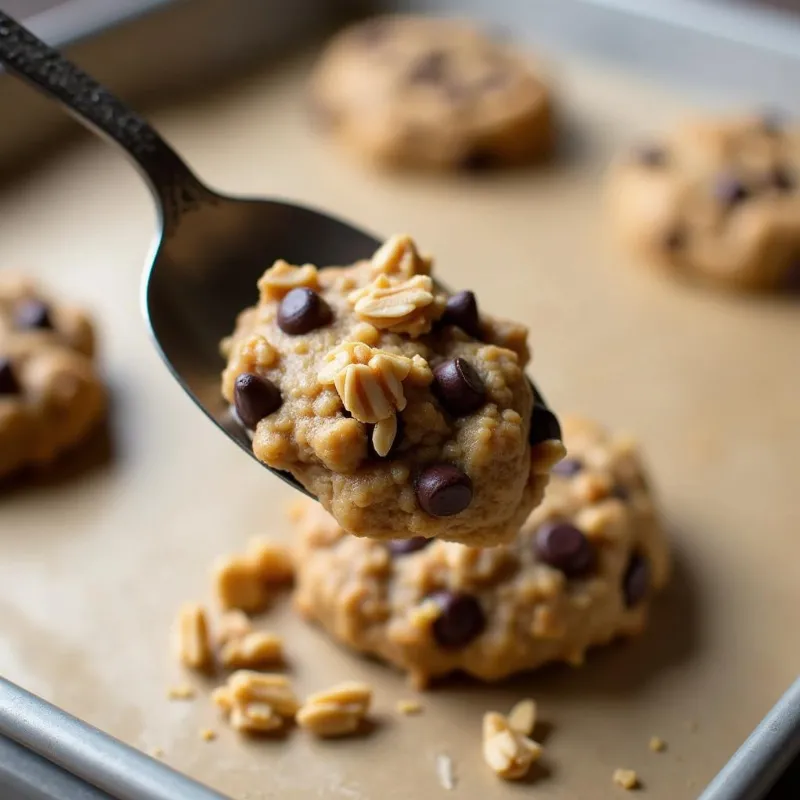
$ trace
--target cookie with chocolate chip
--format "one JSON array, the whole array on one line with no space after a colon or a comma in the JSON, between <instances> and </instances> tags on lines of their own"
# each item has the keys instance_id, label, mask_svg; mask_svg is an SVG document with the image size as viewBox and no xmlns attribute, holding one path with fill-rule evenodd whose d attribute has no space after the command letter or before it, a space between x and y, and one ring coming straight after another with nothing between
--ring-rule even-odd
<instances>
[{"instance_id":1,"label":"cookie with chocolate chip","mask_svg":"<svg viewBox=\"0 0 800 800\"><path fill-rule=\"evenodd\" d=\"M568 417L563 426L569 456L565 468L554 472L542 504L532 512L513 541L498 547L483 548L423 539L380 542L351 537L318 504L302 501L295 516L299 544L295 606L305 617L320 624L333 637L356 650L375 655L409 673L418 686L457 670L489 682L554 661L581 663L589 647L643 630L651 600L668 578L671 558L635 444L585 420Z\"/></svg>"},{"instance_id":2,"label":"cookie with chocolate chip","mask_svg":"<svg viewBox=\"0 0 800 800\"><path fill-rule=\"evenodd\" d=\"M523 371L529 359L525 327L486 316L472 291L448 295L431 279L431 260L422 256L409 236L393 236L369 259L344 267L318 267L277 262L261 277L259 304L241 313L233 334L222 346L228 361L221 388L239 422L252 434L254 455L269 466L292 473L351 534L379 539L421 541L433 537L473 544L495 544L512 538L532 508L540 502L552 466L564 454L558 420L535 393Z\"/></svg>"},{"instance_id":3,"label":"cookie with chocolate chip","mask_svg":"<svg viewBox=\"0 0 800 800\"><path fill-rule=\"evenodd\" d=\"M34 283L22 277L2 274L0 278L0 480L24 467L45 464L84 438L102 417L106 403L106 394L93 366L94 332L88 317L82 311L52 302L42 295Z\"/></svg>"},{"instance_id":4,"label":"cookie with chocolate chip","mask_svg":"<svg viewBox=\"0 0 800 800\"><path fill-rule=\"evenodd\" d=\"M540 159L550 154L553 142L551 103L548 90L531 62L505 42L498 41L465 22L414 16L386 16L359 23L336 35L319 59L311 84L312 108L321 127L367 159L389 166L478 169Z\"/></svg>"},{"instance_id":5,"label":"cookie with chocolate chip","mask_svg":"<svg viewBox=\"0 0 800 800\"><path fill-rule=\"evenodd\" d=\"M662 263L680 275L722 287L751 291L762 290L796 292L800 260L800 128L773 117L756 116L712 119L684 123L669 132L641 143L620 155L609 176L608 197L612 220L623 241L652 261Z\"/></svg>"}]
</instances>

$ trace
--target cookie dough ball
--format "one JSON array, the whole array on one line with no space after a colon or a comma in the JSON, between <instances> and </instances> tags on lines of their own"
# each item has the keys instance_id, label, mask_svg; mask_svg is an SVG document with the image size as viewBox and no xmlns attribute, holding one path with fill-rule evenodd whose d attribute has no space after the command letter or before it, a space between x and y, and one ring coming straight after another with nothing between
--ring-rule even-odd
<instances>
[{"instance_id":1,"label":"cookie dough ball","mask_svg":"<svg viewBox=\"0 0 800 800\"><path fill-rule=\"evenodd\" d=\"M0 275L0 480L24 466L45 464L83 439L102 417L106 406L106 393L93 367L94 333L88 317L81 311L48 301L31 281L18 276Z\"/></svg>"},{"instance_id":2,"label":"cookie dough ball","mask_svg":"<svg viewBox=\"0 0 800 800\"><path fill-rule=\"evenodd\" d=\"M293 266L279 260L260 280L260 303L240 315L233 336L222 345L228 360L221 391L253 436L254 455L271 467L291 472L350 533L374 538L435 537L474 544L495 544L512 538L532 508L540 502L552 466L563 454L558 421L536 398L523 370L529 357L524 326L493 319L481 311L474 295L469 290L449 296L432 281L430 259L421 256L409 236L393 236L368 260L344 267Z\"/></svg>"},{"instance_id":3,"label":"cookie dough ball","mask_svg":"<svg viewBox=\"0 0 800 800\"><path fill-rule=\"evenodd\" d=\"M690 121L659 137L643 142L622 155L610 172L608 190L611 218L622 239L646 257L667 266L677 274L734 290L800 290L800 129L770 117L750 117Z\"/></svg>"},{"instance_id":4,"label":"cookie dough ball","mask_svg":"<svg viewBox=\"0 0 800 800\"><path fill-rule=\"evenodd\" d=\"M556 660L580 665L589 647L643 631L653 594L665 584L670 569L669 551L635 445L584 419L564 419L564 431L569 456L556 466L543 503L533 511L513 542L495 548L480 548L423 539L377 542L349 536L319 505L304 501L295 514L299 544L296 607L306 618L318 622L332 637L353 648L379 657L409 673L416 685L458 670L489 682Z\"/></svg>"},{"instance_id":5,"label":"cookie dough ball","mask_svg":"<svg viewBox=\"0 0 800 800\"><path fill-rule=\"evenodd\" d=\"M547 89L527 59L505 43L496 41L465 22L424 17L389 16L370 19L353 26L336 36L320 58L311 85L312 107L319 122L335 137L368 159L385 165L430 168L478 168L524 162L543 158L551 152L553 140L551 103Z\"/></svg>"}]
</instances>

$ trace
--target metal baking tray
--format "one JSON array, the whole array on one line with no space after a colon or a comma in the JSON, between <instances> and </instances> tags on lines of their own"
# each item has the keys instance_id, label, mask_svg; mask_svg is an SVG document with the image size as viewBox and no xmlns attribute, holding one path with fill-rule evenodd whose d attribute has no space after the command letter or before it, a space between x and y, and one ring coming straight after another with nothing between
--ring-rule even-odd
<instances>
[{"instance_id":1,"label":"metal baking tray","mask_svg":"<svg viewBox=\"0 0 800 800\"><path fill-rule=\"evenodd\" d=\"M40 36L68 50L74 58L128 100L149 107L198 85L220 80L249 64L316 35L353 10L384 9L466 15L512 29L546 53L587 55L676 86L719 106L750 103L800 112L797 80L800 70L800 17L728 3L681 0L647 3L630 0L514 0L496 4L481 0L416 0L378 3L299 0L287 5L277 0L62 0L40 0L41 9L25 20ZM0 683L0 797L46 800L61 798L156 800L167 797L205 798L222 797L6 682ZM756 800L765 797L800 749L800 681L791 687L702 795L703 800ZM41 155L75 128L61 112L5 76L0 76L0 108L14 109L0 127L0 168L18 168L27 158ZM148 60L134 59L130 43L144 39L148 44ZM16 13L27 4L9 2L0 6Z\"/></svg>"}]
</instances>

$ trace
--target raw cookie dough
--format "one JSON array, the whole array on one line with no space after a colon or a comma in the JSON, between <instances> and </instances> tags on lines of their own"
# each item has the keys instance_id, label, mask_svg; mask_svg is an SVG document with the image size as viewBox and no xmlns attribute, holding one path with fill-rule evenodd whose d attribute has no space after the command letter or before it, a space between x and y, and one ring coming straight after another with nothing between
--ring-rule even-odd
<instances>
[{"instance_id":1,"label":"raw cookie dough","mask_svg":"<svg viewBox=\"0 0 800 800\"><path fill-rule=\"evenodd\" d=\"M467 23L424 17L376 17L355 25L336 36L322 55L311 82L312 107L319 122L342 142L373 161L389 165L437 168L478 168L540 159L551 151L553 140L551 104L547 90L527 59L505 43L494 40Z\"/></svg>"},{"instance_id":2,"label":"raw cookie dough","mask_svg":"<svg viewBox=\"0 0 800 800\"><path fill-rule=\"evenodd\" d=\"M394 236L369 259L347 267L292 266L279 260L259 281L260 303L240 314L234 334L221 345L228 360L221 391L252 434L254 455L271 467L291 472L351 534L376 538L436 537L473 544L494 544L512 538L532 508L540 502L551 466L563 456L558 421L535 397L522 369L529 359L525 327L479 314L474 294L464 291L448 297L430 279L431 259L421 257L409 236Z\"/></svg>"},{"instance_id":3,"label":"raw cookie dough","mask_svg":"<svg viewBox=\"0 0 800 800\"><path fill-rule=\"evenodd\" d=\"M481 548L421 539L380 542L348 536L318 504L303 500L295 510L298 537L296 607L306 618L319 622L332 636L357 650L378 656L408 672L416 685L457 670L491 682L556 659L580 664L588 647L642 631L653 592L665 584L671 559L637 451L630 441L610 436L601 426L579 419L564 419L564 434L569 456L555 467L543 504L533 511L514 541L501 547Z\"/></svg>"},{"instance_id":4,"label":"raw cookie dough","mask_svg":"<svg viewBox=\"0 0 800 800\"><path fill-rule=\"evenodd\" d=\"M0 479L24 466L46 463L84 438L105 412L106 393L93 367L94 335L90 321L82 311L47 302L32 282L20 277L0 274Z\"/></svg>"},{"instance_id":5,"label":"raw cookie dough","mask_svg":"<svg viewBox=\"0 0 800 800\"><path fill-rule=\"evenodd\" d=\"M777 118L752 116L740 118L703 120L684 123L662 137L633 148L618 160L609 177L609 201L612 218L622 238L649 258L671 267L675 272L721 286L745 290L800 290L800 128L783 125Z\"/></svg>"}]
</instances>

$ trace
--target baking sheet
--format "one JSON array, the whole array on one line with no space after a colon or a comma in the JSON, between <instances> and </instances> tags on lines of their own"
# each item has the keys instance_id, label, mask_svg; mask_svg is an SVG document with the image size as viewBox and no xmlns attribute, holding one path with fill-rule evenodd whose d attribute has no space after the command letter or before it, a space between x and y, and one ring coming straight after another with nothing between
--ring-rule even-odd
<instances>
[{"instance_id":1,"label":"baking sheet","mask_svg":"<svg viewBox=\"0 0 800 800\"><path fill-rule=\"evenodd\" d=\"M155 121L205 178L234 192L275 194L327 207L381 232L408 230L437 257L443 281L479 292L483 307L530 323L535 353L534 372L555 409L584 412L642 437L678 552L675 580L658 605L649 632L641 639L596 652L582 670L557 666L494 688L456 681L424 696L424 715L402 719L393 712L396 699L413 695L398 675L374 663L357 660L290 615L285 603L264 617L264 626L284 633L293 677L302 694L347 677L367 680L376 687L378 726L362 740L318 743L297 732L284 742L244 742L220 722L205 695L190 703L167 702L166 687L184 678L169 654L169 626L181 601L209 598L208 567L215 555L240 547L252 533L289 534L281 509L291 492L221 437L173 384L148 342L138 309L139 275L156 220L147 192L125 160L89 139L0 194L0 265L27 268L58 290L95 308L102 328L102 355L115 398L108 441L99 440L59 478L4 493L0 505L4 557L0 566L0 673L141 749L162 748L167 762L233 797L446 797L435 770L438 755L452 757L459 797L511 797L532 788L501 784L480 760L480 718L485 709L504 709L521 696L536 696L550 729L535 791L542 798L613 798L611 772L620 765L638 770L650 798L695 797L797 674L800 652L794 621L800 593L797 583L796 452L800 443L800 375L796 369L800 311L797 302L700 294L631 263L607 242L598 205L598 181L610 153L644 127L664 125L687 110L682 99L585 62L551 65L565 102L568 151L560 164L549 169L467 177L384 176L370 173L314 137L305 123L301 88L308 60L300 57L196 103L161 113ZM646 745L654 733L668 741L668 752L654 755ZM204 726L220 732L217 742L200 741Z\"/></svg>"}]
</instances>

